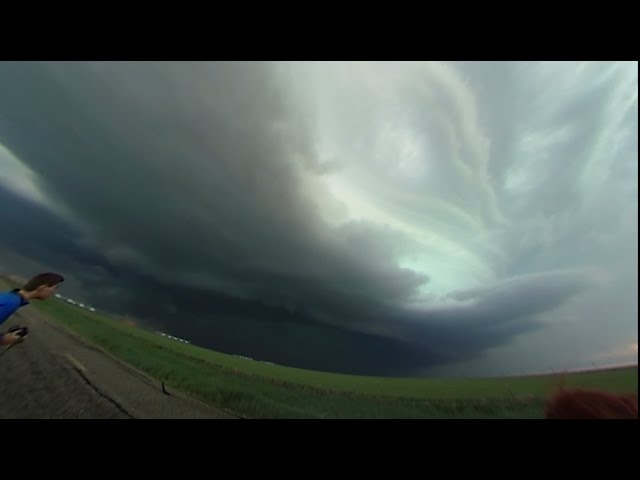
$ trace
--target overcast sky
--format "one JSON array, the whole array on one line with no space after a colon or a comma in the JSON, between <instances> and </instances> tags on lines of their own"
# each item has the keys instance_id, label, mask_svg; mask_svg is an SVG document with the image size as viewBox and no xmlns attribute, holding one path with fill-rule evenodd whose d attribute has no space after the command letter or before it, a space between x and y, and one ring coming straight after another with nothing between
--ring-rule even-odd
<instances>
[{"instance_id":1,"label":"overcast sky","mask_svg":"<svg viewBox=\"0 0 640 480\"><path fill-rule=\"evenodd\" d=\"M230 63L154 62L0 62L0 267L27 276L44 268L68 275L67 291L100 307L137 316L141 322L214 349L305 368L377 375L492 375L637 361L638 125L636 62L372 62L244 62Z\"/></svg>"}]
</instances>

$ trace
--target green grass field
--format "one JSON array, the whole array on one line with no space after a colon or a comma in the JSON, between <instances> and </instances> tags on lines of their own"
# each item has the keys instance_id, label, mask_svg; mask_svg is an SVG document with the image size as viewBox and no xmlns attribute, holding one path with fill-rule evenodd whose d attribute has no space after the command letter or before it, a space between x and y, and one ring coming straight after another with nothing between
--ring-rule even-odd
<instances>
[{"instance_id":1,"label":"green grass field","mask_svg":"<svg viewBox=\"0 0 640 480\"><path fill-rule=\"evenodd\" d=\"M82 309L56 299L34 303L29 308L36 308L68 328L136 368L176 389L186 392L208 403L225 408L250 418L542 418L545 397L560 385L560 376L549 376L487 379L416 379L351 376L289 368L241 358L178 342L138 328L128 326L114 318ZM615 392L637 392L637 367L620 370L561 375L565 387L597 388Z\"/></svg>"}]
</instances>

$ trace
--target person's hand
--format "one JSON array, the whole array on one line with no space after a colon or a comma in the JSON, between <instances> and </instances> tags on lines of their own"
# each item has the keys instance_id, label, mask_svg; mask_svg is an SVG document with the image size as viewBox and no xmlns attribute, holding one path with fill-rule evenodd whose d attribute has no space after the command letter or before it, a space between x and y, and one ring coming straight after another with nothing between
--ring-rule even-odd
<instances>
[{"instance_id":1,"label":"person's hand","mask_svg":"<svg viewBox=\"0 0 640 480\"><path fill-rule=\"evenodd\" d=\"M5 346L14 345L21 342L25 340L25 336L20 335L15 332L9 332L0 336L0 345Z\"/></svg>"}]
</instances>

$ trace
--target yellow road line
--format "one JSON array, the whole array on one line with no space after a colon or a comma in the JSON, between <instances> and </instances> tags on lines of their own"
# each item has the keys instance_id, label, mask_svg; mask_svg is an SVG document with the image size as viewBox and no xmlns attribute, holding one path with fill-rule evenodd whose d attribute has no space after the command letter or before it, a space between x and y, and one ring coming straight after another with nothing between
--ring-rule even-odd
<instances>
[{"instance_id":1,"label":"yellow road line","mask_svg":"<svg viewBox=\"0 0 640 480\"><path fill-rule=\"evenodd\" d=\"M87 370L84 366L68 353L66 353L66 356L70 363L71 363L77 368L82 371L86 372Z\"/></svg>"}]
</instances>

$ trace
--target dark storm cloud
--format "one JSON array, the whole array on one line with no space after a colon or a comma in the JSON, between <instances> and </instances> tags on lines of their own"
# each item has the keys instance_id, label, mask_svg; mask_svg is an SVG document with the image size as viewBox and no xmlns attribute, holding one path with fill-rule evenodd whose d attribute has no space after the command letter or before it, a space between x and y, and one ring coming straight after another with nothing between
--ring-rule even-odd
<instances>
[{"instance_id":1,"label":"dark storm cloud","mask_svg":"<svg viewBox=\"0 0 640 480\"><path fill-rule=\"evenodd\" d=\"M297 93L281 70L268 63L7 63L0 63L0 143L37 177L43 197L57 207L55 214L3 193L3 202L16 208L3 214L7 224L17 225L3 242L22 254L68 270L111 305L197 338L213 348L278 358L282 363L363 373L389 372L473 358L522 334L541 329L541 319L594 284L584 267L600 266L612 275L606 251L623 251L620 233L632 228L623 221L634 208L627 200L638 192L623 159L629 152L626 140L605 160L597 149L633 116L633 107L612 124L610 106L621 101L607 68L562 76L548 66L537 71L524 64L457 65L467 80L459 81L454 70L434 65L391 69L395 78L373 68L360 85L339 69L312 88L304 80L303 67L292 67ZM316 181L334 175L347 180L347 185ZM39 231L54 232L41 247ZM326 220L327 211L341 220L333 223ZM458 288L444 303L440 297Z\"/></svg>"}]
</instances>

